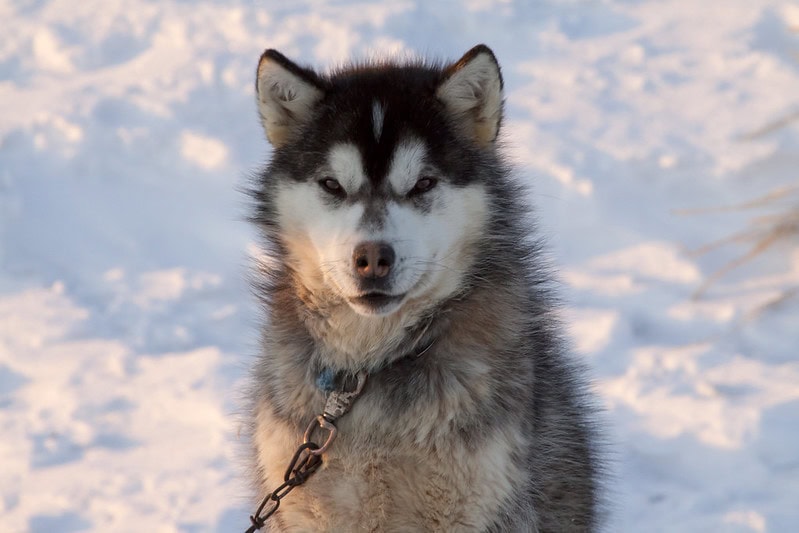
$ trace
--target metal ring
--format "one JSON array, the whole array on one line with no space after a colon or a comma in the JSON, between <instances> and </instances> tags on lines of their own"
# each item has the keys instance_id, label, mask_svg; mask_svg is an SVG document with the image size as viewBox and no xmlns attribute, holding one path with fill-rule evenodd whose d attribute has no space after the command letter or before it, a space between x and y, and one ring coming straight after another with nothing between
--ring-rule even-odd
<instances>
[{"instance_id":1,"label":"metal ring","mask_svg":"<svg viewBox=\"0 0 799 533\"><path fill-rule=\"evenodd\" d=\"M309 443L312 434L317 426L329 432L326 440L323 445L316 449L309 449L309 454L317 456L323 455L335 439L337 432L336 426L321 415L319 415L313 420L312 420L305 432L303 439L303 443Z\"/></svg>"}]
</instances>

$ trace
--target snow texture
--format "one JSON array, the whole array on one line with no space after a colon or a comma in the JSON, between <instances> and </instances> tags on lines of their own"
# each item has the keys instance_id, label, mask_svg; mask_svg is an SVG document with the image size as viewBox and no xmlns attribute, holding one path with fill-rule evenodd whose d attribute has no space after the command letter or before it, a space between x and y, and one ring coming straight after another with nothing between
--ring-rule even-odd
<instances>
[{"instance_id":1,"label":"snow texture","mask_svg":"<svg viewBox=\"0 0 799 533\"><path fill-rule=\"evenodd\" d=\"M799 245L790 238L717 281L700 300L691 296L713 272L747 249L734 242L704 256L690 251L744 229L751 218L771 209L680 214L675 211L737 205L799 180L799 112L799 6L791 2L744 0L693 2L686 0L555 1L468 0L460 3L398 0L388 2L244 0L236 1L0 0L0 336L0 530L11 532L143 531L164 532L243 531L251 511L243 459L240 390L255 352L258 313L245 282L254 235L244 220L248 202L239 189L269 154L255 111L254 72L258 55L268 46L315 67L388 54L456 58L476 43L487 42L502 62L508 95L503 143L523 179L533 184L532 197L559 271L575 350L594 368L597 391L607 409L604 425L610 445L612 517L609 532L790 532L799 530L799 304L779 296L799 283Z\"/></svg>"}]
</instances>

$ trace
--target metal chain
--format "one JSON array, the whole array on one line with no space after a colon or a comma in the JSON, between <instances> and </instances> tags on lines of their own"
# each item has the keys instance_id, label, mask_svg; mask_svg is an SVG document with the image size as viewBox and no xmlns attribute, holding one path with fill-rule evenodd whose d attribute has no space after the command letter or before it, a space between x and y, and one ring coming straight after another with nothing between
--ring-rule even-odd
<instances>
[{"instance_id":1,"label":"metal chain","mask_svg":"<svg viewBox=\"0 0 799 533\"><path fill-rule=\"evenodd\" d=\"M265 523L278 509L282 499L296 487L304 484L311 475L321 466L322 460L321 455L312 453L320 448L314 442L304 442L297 449L285 473L283 483L264 498L258 507L254 515L250 515L251 527L244 533L252 533L264 527ZM265 510L270 502L271 506Z\"/></svg>"},{"instance_id":2,"label":"metal chain","mask_svg":"<svg viewBox=\"0 0 799 533\"><path fill-rule=\"evenodd\" d=\"M270 493L264 497L254 514L250 516L251 525L244 533L254 533L264 527L266 522L280 508L281 500L295 488L305 483L318 469L322 463L322 454L326 452L336 437L337 429L334 422L350 411L354 401L362 392L366 379L366 372L361 372L356 375L357 383L354 390L348 392L343 390L333 391L328 395L323 413L311 421L303 436L303 442L295 452L284 475L284 482ZM327 438L321 447L311 440L312 434L318 428L328 431Z\"/></svg>"}]
</instances>

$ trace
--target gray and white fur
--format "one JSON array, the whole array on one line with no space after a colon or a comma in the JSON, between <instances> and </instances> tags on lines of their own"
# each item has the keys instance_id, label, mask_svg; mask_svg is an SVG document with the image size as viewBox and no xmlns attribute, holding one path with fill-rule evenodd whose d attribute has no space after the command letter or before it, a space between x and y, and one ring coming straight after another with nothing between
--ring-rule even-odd
<instances>
[{"instance_id":1,"label":"gray and white fur","mask_svg":"<svg viewBox=\"0 0 799 533\"><path fill-rule=\"evenodd\" d=\"M594 425L595 414L579 367L564 351L549 275L538 242L532 237L524 190L512 181L496 146L503 112L503 82L495 55L481 44L450 65L420 61L362 63L324 74L297 65L275 50L267 50L260 59L257 76L257 106L274 155L253 185L254 222L259 227L268 259L259 267L256 288L267 316L262 331L262 351L256 363L251 388L254 471L259 499L276 487L308 424L322 409L326 398L315 382L324 369L339 374L369 373L365 389L350 413L337 422L339 436L324 456L323 469L286 497L266 528L270 531L484 531L585 532L598 530L599 474Z\"/></svg>"}]
</instances>

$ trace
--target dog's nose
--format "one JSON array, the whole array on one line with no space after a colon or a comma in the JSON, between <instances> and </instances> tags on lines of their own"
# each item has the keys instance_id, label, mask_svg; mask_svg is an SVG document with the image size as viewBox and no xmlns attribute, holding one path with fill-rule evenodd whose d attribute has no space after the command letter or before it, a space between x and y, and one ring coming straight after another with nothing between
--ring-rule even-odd
<instances>
[{"instance_id":1,"label":"dog's nose","mask_svg":"<svg viewBox=\"0 0 799 533\"><path fill-rule=\"evenodd\" d=\"M353 255L353 261L354 267L359 276L366 279L384 278L388 275L395 261L395 253L392 247L386 243L382 242L363 242L355 247Z\"/></svg>"}]
</instances>

